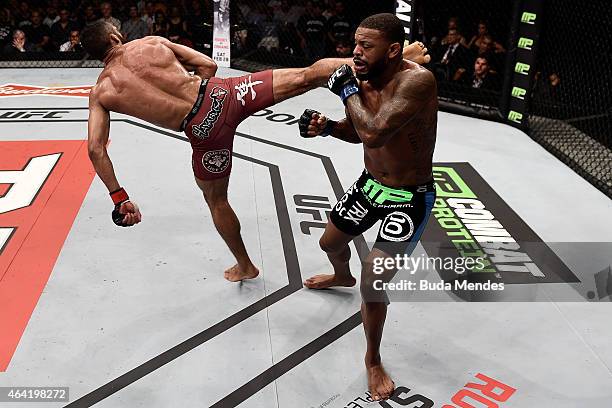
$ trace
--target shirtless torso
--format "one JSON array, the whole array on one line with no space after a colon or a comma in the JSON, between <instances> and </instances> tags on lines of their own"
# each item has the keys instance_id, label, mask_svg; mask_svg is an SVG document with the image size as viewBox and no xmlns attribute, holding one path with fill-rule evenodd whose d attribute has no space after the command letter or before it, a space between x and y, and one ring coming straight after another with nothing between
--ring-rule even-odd
<instances>
[{"instance_id":1,"label":"shirtless torso","mask_svg":"<svg viewBox=\"0 0 612 408\"><path fill-rule=\"evenodd\" d=\"M197 96L202 76L211 77L215 72L215 62L203 60L202 55L186 47L171 42L165 38L152 36L132 41L113 50L107 57L105 66L90 96L90 106L133 116L168 129L179 130L182 121L192 107ZM195 64L205 64L198 74L190 74L185 67L191 65L195 69Z\"/></svg>"},{"instance_id":2,"label":"shirtless torso","mask_svg":"<svg viewBox=\"0 0 612 408\"><path fill-rule=\"evenodd\" d=\"M424 74L425 69L418 65L405 60L403 70L397 73L393 79L381 89L377 89L367 82L362 82L360 88L360 94L364 107L375 116L379 114L381 107L387 108L386 103L395 99L413 98L413 103L420 103L420 108L412 118L408 117L410 112L406 112L406 124L398 130L396 134L389 138L384 145L371 147L364 144L364 159L366 169L378 180L387 186L396 186L417 185L425 183L432 179L432 158L436 138L437 116L437 108L438 104L435 88L422 99L410 90L402 89L416 77Z\"/></svg>"}]
</instances>

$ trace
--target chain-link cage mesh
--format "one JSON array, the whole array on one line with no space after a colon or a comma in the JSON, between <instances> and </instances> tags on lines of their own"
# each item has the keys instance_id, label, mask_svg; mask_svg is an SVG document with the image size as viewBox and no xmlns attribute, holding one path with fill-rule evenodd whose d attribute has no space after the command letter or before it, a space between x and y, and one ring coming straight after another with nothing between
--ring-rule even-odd
<instances>
[{"instance_id":1,"label":"chain-link cage mesh","mask_svg":"<svg viewBox=\"0 0 612 408\"><path fill-rule=\"evenodd\" d=\"M429 67L437 77L440 100L466 106L483 111L493 108L499 108L504 97L502 92L507 64L507 54L510 38L514 0L499 0L494 2L487 0L422 0L416 2L417 18L414 37L427 45L432 57Z\"/></svg>"},{"instance_id":2,"label":"chain-link cage mesh","mask_svg":"<svg viewBox=\"0 0 612 408\"><path fill-rule=\"evenodd\" d=\"M543 14L544 18L537 59L537 72L530 108L530 135L578 173L612 199L612 48L611 44L612 34L612 8L609 1L605 0L576 2L571 0L552 0L545 3Z\"/></svg>"}]
</instances>

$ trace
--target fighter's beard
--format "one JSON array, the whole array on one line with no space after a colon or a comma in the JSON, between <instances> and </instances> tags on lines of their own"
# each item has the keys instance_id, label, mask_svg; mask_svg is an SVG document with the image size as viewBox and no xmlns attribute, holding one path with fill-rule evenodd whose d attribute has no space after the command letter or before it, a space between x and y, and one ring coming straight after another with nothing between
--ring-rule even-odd
<instances>
[{"instance_id":1,"label":"fighter's beard","mask_svg":"<svg viewBox=\"0 0 612 408\"><path fill-rule=\"evenodd\" d=\"M382 60L378 62L369 66L368 72L364 73L355 73L358 80L364 81L376 78L380 76L384 71L388 63L388 60Z\"/></svg>"}]
</instances>

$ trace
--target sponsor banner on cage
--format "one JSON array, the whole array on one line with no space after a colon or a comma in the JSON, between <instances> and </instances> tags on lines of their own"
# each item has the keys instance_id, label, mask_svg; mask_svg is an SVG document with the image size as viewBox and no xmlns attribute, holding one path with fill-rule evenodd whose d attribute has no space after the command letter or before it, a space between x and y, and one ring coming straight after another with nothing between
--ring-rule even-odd
<instances>
[{"instance_id":1,"label":"sponsor banner on cage","mask_svg":"<svg viewBox=\"0 0 612 408\"><path fill-rule=\"evenodd\" d=\"M405 37L406 40L412 41L413 35L413 30L415 18L414 8L414 0L396 0L396 15L401 21L404 27Z\"/></svg>"},{"instance_id":2,"label":"sponsor banner on cage","mask_svg":"<svg viewBox=\"0 0 612 408\"><path fill-rule=\"evenodd\" d=\"M230 67L230 50L231 46L230 35L230 0L214 0L213 8L214 12L213 46L213 51L212 56L218 66L226 67Z\"/></svg>"}]
</instances>

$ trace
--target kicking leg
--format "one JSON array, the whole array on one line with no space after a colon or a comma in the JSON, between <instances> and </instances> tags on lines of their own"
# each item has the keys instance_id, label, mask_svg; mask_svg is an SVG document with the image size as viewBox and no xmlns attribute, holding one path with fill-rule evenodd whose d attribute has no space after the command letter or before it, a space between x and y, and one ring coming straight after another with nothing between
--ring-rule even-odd
<instances>
[{"instance_id":1,"label":"kicking leg","mask_svg":"<svg viewBox=\"0 0 612 408\"><path fill-rule=\"evenodd\" d=\"M304 93L319 86L325 86L330 75L341 65L347 64L353 67L354 65L352 58L325 58L317 61L309 67L303 68L299 68L277 69L273 70L273 87L274 103L278 103L284 100ZM429 62L431 58L427 53L427 48L420 42L415 42L404 47L403 52L403 57L409 60L422 65Z\"/></svg>"},{"instance_id":2,"label":"kicking leg","mask_svg":"<svg viewBox=\"0 0 612 408\"><path fill-rule=\"evenodd\" d=\"M229 176L223 178L209 181L204 181L196 178L196 183L203 193L210 210L216 228L219 233L228 246L238 263L232 267L226 270L224 275L227 280L234 282L257 277L259 273L258 269L254 266L246 251L240 232L240 223L229 203L227 197L227 193Z\"/></svg>"}]
</instances>

